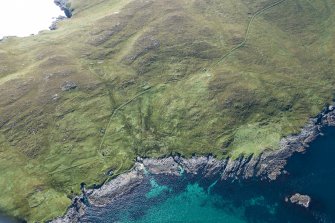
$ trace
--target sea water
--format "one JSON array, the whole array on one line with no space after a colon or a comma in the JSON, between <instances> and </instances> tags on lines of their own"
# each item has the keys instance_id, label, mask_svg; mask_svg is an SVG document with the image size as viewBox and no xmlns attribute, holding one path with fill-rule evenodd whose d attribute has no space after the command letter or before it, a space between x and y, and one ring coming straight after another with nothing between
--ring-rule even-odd
<instances>
[{"instance_id":1,"label":"sea water","mask_svg":"<svg viewBox=\"0 0 335 223\"><path fill-rule=\"evenodd\" d=\"M324 128L324 135L317 138L310 146L305 154L296 154L290 158L286 167L288 174L282 175L278 180L270 182L258 180L238 181L217 181L218 176L214 176L210 179L204 177L200 174L196 176L191 176L184 174L180 177L174 177L163 175L148 175L144 183L125 196L103 208L97 208L89 207L87 214L83 217L82 222L104 223L109 222L142 223L160 222L173 223L181 222L190 223L204 222L243 223L269 222L278 223L288 222L297 223L321 222L326 223L335 222L335 128ZM306 194L313 198L310 207L306 208L289 203L284 199L296 193Z\"/></svg>"}]
</instances>

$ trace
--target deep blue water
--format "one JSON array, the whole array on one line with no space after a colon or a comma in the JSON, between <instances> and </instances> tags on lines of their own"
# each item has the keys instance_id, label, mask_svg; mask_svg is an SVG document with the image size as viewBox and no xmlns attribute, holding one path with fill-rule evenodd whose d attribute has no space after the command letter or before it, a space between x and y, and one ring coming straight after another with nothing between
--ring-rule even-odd
<instances>
[{"instance_id":1,"label":"deep blue water","mask_svg":"<svg viewBox=\"0 0 335 223\"><path fill-rule=\"evenodd\" d=\"M208 222L236 223L249 222L270 222L277 223L292 222L302 223L317 222L328 223L335 222L335 128L324 128L324 135L317 138L311 145L305 154L297 154L291 157L286 168L289 174L281 176L277 181L269 182L254 180L229 182L225 181L214 183L218 176L213 176L213 179L204 179L199 175L195 177L184 175L180 177L155 176L149 175L144 183L123 198L112 203L107 208L89 208L88 214L83 217L83 222L106 223L106 222L143 223L156 222L165 223L183 222L187 223ZM312 198L311 205L308 209L285 202L285 197L296 193L307 194Z\"/></svg>"}]
</instances>

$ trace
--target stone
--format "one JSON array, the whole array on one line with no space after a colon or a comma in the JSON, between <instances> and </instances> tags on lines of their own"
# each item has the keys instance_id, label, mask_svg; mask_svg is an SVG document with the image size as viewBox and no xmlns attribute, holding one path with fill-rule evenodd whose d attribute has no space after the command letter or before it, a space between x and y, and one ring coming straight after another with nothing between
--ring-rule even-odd
<instances>
[{"instance_id":1,"label":"stone","mask_svg":"<svg viewBox=\"0 0 335 223\"><path fill-rule=\"evenodd\" d=\"M75 82L71 81L65 81L61 86L62 91L67 91L72 90L77 88L77 84Z\"/></svg>"},{"instance_id":2,"label":"stone","mask_svg":"<svg viewBox=\"0 0 335 223\"><path fill-rule=\"evenodd\" d=\"M58 94L55 94L52 96L52 100L55 101L59 99L59 95Z\"/></svg>"},{"instance_id":3,"label":"stone","mask_svg":"<svg viewBox=\"0 0 335 223\"><path fill-rule=\"evenodd\" d=\"M138 156L137 158L136 156L136 162L142 163L143 162L143 158L142 158Z\"/></svg>"}]
</instances>

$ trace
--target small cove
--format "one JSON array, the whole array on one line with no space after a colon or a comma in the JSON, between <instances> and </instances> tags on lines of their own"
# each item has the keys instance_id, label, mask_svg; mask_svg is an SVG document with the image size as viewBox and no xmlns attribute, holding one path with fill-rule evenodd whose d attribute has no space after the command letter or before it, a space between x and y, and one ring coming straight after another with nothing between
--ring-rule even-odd
<instances>
[{"instance_id":1,"label":"small cove","mask_svg":"<svg viewBox=\"0 0 335 223\"><path fill-rule=\"evenodd\" d=\"M290 158L286 167L288 174L282 175L278 180L271 182L255 180L241 181L215 181L219 176L212 176L212 179L204 179L200 173L194 177L184 174L180 177L176 177L161 175L149 175L144 183L128 194L113 202L109 206L102 208L88 208L88 212L82 217L82 222L123 222L127 223L160 222L225 222L233 223L248 222L319 222L330 223L335 222L335 168L333 160L335 156L335 127L324 127L323 135L318 137L310 146L304 154L296 154ZM312 199L311 205L308 209L286 202L284 198L295 193L308 194Z\"/></svg>"}]
</instances>

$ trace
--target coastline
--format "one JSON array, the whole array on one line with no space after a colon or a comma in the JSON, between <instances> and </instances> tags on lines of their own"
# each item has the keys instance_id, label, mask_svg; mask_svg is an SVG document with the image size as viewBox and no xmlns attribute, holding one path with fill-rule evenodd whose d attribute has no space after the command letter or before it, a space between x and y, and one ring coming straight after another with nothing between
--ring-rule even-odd
<instances>
[{"instance_id":1,"label":"coastline","mask_svg":"<svg viewBox=\"0 0 335 223\"><path fill-rule=\"evenodd\" d=\"M278 176L285 172L284 168L286 165L288 158L297 152L302 153L308 148L308 144L312 142L321 132L323 127L328 126L335 126L335 106L329 106L322 111L316 118L310 119L300 133L283 138L280 142L280 148L276 150L266 150L258 156L241 157L235 160L230 159L218 160L211 156L207 156L193 157L189 159L177 156L158 159L148 158L143 159L139 157L131 170L118 176L114 179L104 184L98 189L88 189L82 188L82 195L75 197L72 202L65 215L50 222L56 223L71 222L80 222L80 218L85 214L87 202L91 206L102 207L129 192L141 184L147 174L181 175L183 171L189 174L195 175L201 171L205 178L217 174L221 174L221 180L238 179L247 179L255 177L261 180L276 180Z\"/></svg>"}]
</instances>

